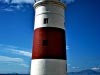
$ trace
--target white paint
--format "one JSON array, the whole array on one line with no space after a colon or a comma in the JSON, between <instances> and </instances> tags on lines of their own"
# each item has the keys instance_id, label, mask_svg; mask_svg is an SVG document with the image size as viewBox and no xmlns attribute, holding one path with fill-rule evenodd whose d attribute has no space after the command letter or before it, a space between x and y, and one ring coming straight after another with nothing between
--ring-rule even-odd
<instances>
[{"instance_id":1,"label":"white paint","mask_svg":"<svg viewBox=\"0 0 100 75\"><path fill-rule=\"evenodd\" d=\"M66 75L67 74L66 71L66 61L65 60L55 59L34 59L36 60L32 60L31 65L31 75Z\"/></svg>"},{"instance_id":2,"label":"white paint","mask_svg":"<svg viewBox=\"0 0 100 75\"><path fill-rule=\"evenodd\" d=\"M37 15L48 12L55 13L59 15L65 16L64 15L64 8L61 7L57 5L52 4L50 5L49 3L48 5L42 6L37 7L35 10L35 14Z\"/></svg>"},{"instance_id":3,"label":"white paint","mask_svg":"<svg viewBox=\"0 0 100 75\"><path fill-rule=\"evenodd\" d=\"M59 28L64 29L64 18L61 16L56 15L58 14L49 13L48 14L44 14L36 16L35 21L35 23L34 30L41 27L55 27ZM46 24L42 23L44 22L44 18L48 18L48 23Z\"/></svg>"},{"instance_id":4,"label":"white paint","mask_svg":"<svg viewBox=\"0 0 100 75\"><path fill-rule=\"evenodd\" d=\"M36 29L42 27L55 27L63 29L65 28L64 25L64 8L56 4L45 4L47 5L42 6L44 5L41 5L35 8L35 20L34 29ZM44 24L44 22L43 24L44 18L48 18L48 24Z\"/></svg>"}]
</instances>

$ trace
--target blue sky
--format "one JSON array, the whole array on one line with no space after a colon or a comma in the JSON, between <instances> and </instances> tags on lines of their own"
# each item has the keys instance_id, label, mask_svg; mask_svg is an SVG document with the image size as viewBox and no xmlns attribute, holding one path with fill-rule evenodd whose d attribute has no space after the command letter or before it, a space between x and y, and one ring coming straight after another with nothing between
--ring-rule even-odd
<instances>
[{"instance_id":1,"label":"blue sky","mask_svg":"<svg viewBox=\"0 0 100 75\"><path fill-rule=\"evenodd\" d=\"M100 36L100 24L99 26L100 22L99 20L100 18L100 9L99 11L100 5L99 6L100 0L76 0L75 2L69 5L68 4L66 15L67 20L66 18L66 20L67 24L66 22L67 34L67 43L69 47L68 54L68 65L69 63L68 70L71 71L77 71L86 69L90 69L90 68L94 69L94 67L100 70L100 53L99 55L100 51L100 38L99 40Z\"/></svg>"},{"instance_id":2,"label":"blue sky","mask_svg":"<svg viewBox=\"0 0 100 75\"><path fill-rule=\"evenodd\" d=\"M34 11L32 5L33 1L31 0L0 0L0 73L29 73L30 71L31 61L32 43L33 39L34 15ZM99 22L100 16L100 9L99 11L100 5L99 6L100 0L67 0L68 6L67 4L67 9L65 13L66 21L66 26L65 24L66 29L67 55L68 59L67 64L68 62L68 70L69 72L74 71L78 71L86 69L100 70L100 43L100 34L100 20Z\"/></svg>"}]
</instances>

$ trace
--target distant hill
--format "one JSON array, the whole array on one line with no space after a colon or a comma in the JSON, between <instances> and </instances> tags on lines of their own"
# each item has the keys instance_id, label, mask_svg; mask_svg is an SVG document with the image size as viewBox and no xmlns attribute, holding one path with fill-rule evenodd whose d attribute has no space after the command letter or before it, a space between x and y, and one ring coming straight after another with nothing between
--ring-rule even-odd
<instances>
[{"instance_id":1,"label":"distant hill","mask_svg":"<svg viewBox=\"0 0 100 75\"><path fill-rule=\"evenodd\" d=\"M67 74L69 75L100 75L100 72L99 72L92 70L82 70L84 71L76 72L71 72Z\"/></svg>"},{"instance_id":2,"label":"distant hill","mask_svg":"<svg viewBox=\"0 0 100 75\"><path fill-rule=\"evenodd\" d=\"M100 75L100 71L88 70L82 70L84 71L76 72L71 72L67 74L69 75ZM20 74L14 73L16 74L0 74L1 75L31 75L29 74Z\"/></svg>"},{"instance_id":3,"label":"distant hill","mask_svg":"<svg viewBox=\"0 0 100 75\"><path fill-rule=\"evenodd\" d=\"M31 75L29 74L19 74L15 73L17 74L0 74L1 75Z\"/></svg>"}]
</instances>

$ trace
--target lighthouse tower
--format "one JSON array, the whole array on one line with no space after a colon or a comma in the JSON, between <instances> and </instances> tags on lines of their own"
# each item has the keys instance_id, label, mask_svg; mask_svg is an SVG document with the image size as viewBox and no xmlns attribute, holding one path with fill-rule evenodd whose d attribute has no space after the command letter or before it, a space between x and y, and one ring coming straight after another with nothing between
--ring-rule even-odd
<instances>
[{"instance_id":1,"label":"lighthouse tower","mask_svg":"<svg viewBox=\"0 0 100 75\"><path fill-rule=\"evenodd\" d=\"M34 9L35 7L35 18L34 33L33 48L32 53L31 70L31 75L64 75L68 74L66 72L67 69L66 68L66 45L65 36L64 17L65 6L63 2L60 0L35 0Z\"/></svg>"}]
</instances>

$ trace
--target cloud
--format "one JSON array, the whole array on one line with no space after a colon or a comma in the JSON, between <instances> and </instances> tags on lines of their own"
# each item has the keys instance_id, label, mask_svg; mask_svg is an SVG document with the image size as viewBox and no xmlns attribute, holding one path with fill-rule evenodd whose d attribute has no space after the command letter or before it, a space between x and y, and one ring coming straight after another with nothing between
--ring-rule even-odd
<instances>
[{"instance_id":1,"label":"cloud","mask_svg":"<svg viewBox=\"0 0 100 75\"><path fill-rule=\"evenodd\" d=\"M8 11L12 11L14 10L10 8L6 8L2 10Z\"/></svg>"},{"instance_id":2,"label":"cloud","mask_svg":"<svg viewBox=\"0 0 100 75\"><path fill-rule=\"evenodd\" d=\"M5 3L9 3L7 4L12 3L28 3L33 4L34 2L34 0L0 0L0 2Z\"/></svg>"},{"instance_id":3,"label":"cloud","mask_svg":"<svg viewBox=\"0 0 100 75\"><path fill-rule=\"evenodd\" d=\"M66 46L66 50L69 50L70 49L68 45Z\"/></svg>"},{"instance_id":4,"label":"cloud","mask_svg":"<svg viewBox=\"0 0 100 75\"><path fill-rule=\"evenodd\" d=\"M34 0L0 0L0 5L1 3L0 10L2 10L10 12L17 10L20 11L18 10L24 11L25 9L26 7L27 9L27 4L30 5L31 5L31 8L33 6L34 2ZM76 1L74 0L60 0L62 1L66 4L70 4ZM28 5L28 7L29 7L29 6Z\"/></svg>"},{"instance_id":5,"label":"cloud","mask_svg":"<svg viewBox=\"0 0 100 75\"><path fill-rule=\"evenodd\" d=\"M74 69L79 69L81 67L71 67Z\"/></svg>"},{"instance_id":6,"label":"cloud","mask_svg":"<svg viewBox=\"0 0 100 75\"><path fill-rule=\"evenodd\" d=\"M12 48L10 49L15 49L20 48L13 45L10 45L0 44L0 48L7 49Z\"/></svg>"},{"instance_id":7,"label":"cloud","mask_svg":"<svg viewBox=\"0 0 100 75\"><path fill-rule=\"evenodd\" d=\"M27 71L28 71L30 66L29 67L30 62L31 58L30 60L31 54L31 52L25 51L22 49L21 49L18 47L12 45L8 45L0 44L0 67L1 65L2 69L0 69L0 74L2 72L6 73L11 72L13 71L17 73L21 73L22 72L23 73L23 71L26 71L24 73L29 73ZM12 66L10 70L9 71L9 66ZM20 69L24 69L22 71ZM27 57L29 58L26 58Z\"/></svg>"},{"instance_id":8,"label":"cloud","mask_svg":"<svg viewBox=\"0 0 100 75\"><path fill-rule=\"evenodd\" d=\"M75 2L75 0L65 0L67 4L69 4Z\"/></svg>"},{"instance_id":9,"label":"cloud","mask_svg":"<svg viewBox=\"0 0 100 75\"><path fill-rule=\"evenodd\" d=\"M12 3L29 3L33 4L34 2L34 0L12 0ZM68 4L72 3L76 0L60 0Z\"/></svg>"},{"instance_id":10,"label":"cloud","mask_svg":"<svg viewBox=\"0 0 100 75\"><path fill-rule=\"evenodd\" d=\"M0 56L0 62L15 62L19 63L22 62L20 63L24 62L24 60L20 58L14 58L6 56Z\"/></svg>"},{"instance_id":11,"label":"cloud","mask_svg":"<svg viewBox=\"0 0 100 75\"><path fill-rule=\"evenodd\" d=\"M22 64L18 64L20 65L28 68L29 66L27 64L21 63Z\"/></svg>"},{"instance_id":12,"label":"cloud","mask_svg":"<svg viewBox=\"0 0 100 75\"><path fill-rule=\"evenodd\" d=\"M5 3L9 3L9 0L0 0L0 2Z\"/></svg>"},{"instance_id":13,"label":"cloud","mask_svg":"<svg viewBox=\"0 0 100 75\"><path fill-rule=\"evenodd\" d=\"M30 52L21 50L11 49L11 52L15 54L23 55L24 56L31 57L32 55L32 53Z\"/></svg>"},{"instance_id":14,"label":"cloud","mask_svg":"<svg viewBox=\"0 0 100 75\"><path fill-rule=\"evenodd\" d=\"M67 64L67 66L70 66L72 64Z\"/></svg>"},{"instance_id":15,"label":"cloud","mask_svg":"<svg viewBox=\"0 0 100 75\"><path fill-rule=\"evenodd\" d=\"M29 3L33 4L34 2L34 0L12 0L12 3Z\"/></svg>"},{"instance_id":16,"label":"cloud","mask_svg":"<svg viewBox=\"0 0 100 75\"><path fill-rule=\"evenodd\" d=\"M0 56L0 63L4 63L6 65L15 65L22 66L28 68L29 67L26 63L25 65L25 61L21 58L16 58L5 56Z\"/></svg>"},{"instance_id":17,"label":"cloud","mask_svg":"<svg viewBox=\"0 0 100 75\"><path fill-rule=\"evenodd\" d=\"M28 3L33 4L34 2L34 0L0 0L0 2L7 3ZM60 0L62 1L68 3L66 4L72 3L76 0Z\"/></svg>"},{"instance_id":18,"label":"cloud","mask_svg":"<svg viewBox=\"0 0 100 75\"><path fill-rule=\"evenodd\" d=\"M0 48L2 52L3 51L5 54L7 52L8 54L8 52L13 54L17 54L23 56L30 57L31 59L32 54L33 53L29 52L30 48L29 50L21 49L18 47L11 45L6 45L0 44Z\"/></svg>"},{"instance_id":19,"label":"cloud","mask_svg":"<svg viewBox=\"0 0 100 75\"><path fill-rule=\"evenodd\" d=\"M92 68L90 69L92 70L100 70L100 67L94 67Z\"/></svg>"},{"instance_id":20,"label":"cloud","mask_svg":"<svg viewBox=\"0 0 100 75\"><path fill-rule=\"evenodd\" d=\"M24 11L31 6L32 8L33 4L33 0L0 0L0 10L4 11L2 10L10 12L15 11L20 11L18 10L23 11Z\"/></svg>"},{"instance_id":21,"label":"cloud","mask_svg":"<svg viewBox=\"0 0 100 75\"><path fill-rule=\"evenodd\" d=\"M0 44L0 47L4 45Z\"/></svg>"},{"instance_id":22,"label":"cloud","mask_svg":"<svg viewBox=\"0 0 100 75\"><path fill-rule=\"evenodd\" d=\"M12 3L29 3L33 4L34 2L34 0L12 0ZM74 2L76 0L60 0L66 2L68 4Z\"/></svg>"}]
</instances>

